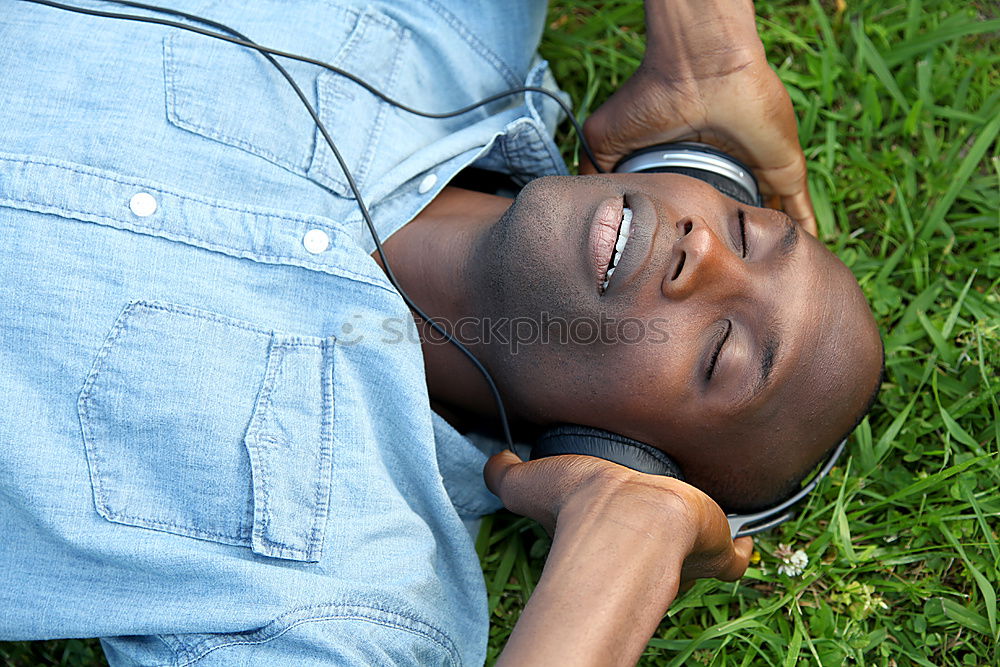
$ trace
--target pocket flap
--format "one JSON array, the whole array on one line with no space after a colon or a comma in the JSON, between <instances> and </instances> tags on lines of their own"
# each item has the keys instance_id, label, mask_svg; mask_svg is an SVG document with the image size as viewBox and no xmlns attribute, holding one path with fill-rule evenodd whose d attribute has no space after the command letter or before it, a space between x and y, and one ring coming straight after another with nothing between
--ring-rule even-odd
<instances>
[{"instance_id":1,"label":"pocket flap","mask_svg":"<svg viewBox=\"0 0 1000 667\"><path fill-rule=\"evenodd\" d=\"M103 345L80 394L79 411L97 511L109 521L229 544L246 546L263 555L303 561L319 560L329 504L332 446L332 339L291 336L253 327L249 323L199 309L167 303L136 301L126 306Z\"/></svg>"},{"instance_id":2,"label":"pocket flap","mask_svg":"<svg viewBox=\"0 0 1000 667\"><path fill-rule=\"evenodd\" d=\"M245 440L253 469L254 511L252 547L255 552L274 557L313 561L319 560L329 501L332 463L332 375L332 341L275 335L271 343L266 375Z\"/></svg>"}]
</instances>

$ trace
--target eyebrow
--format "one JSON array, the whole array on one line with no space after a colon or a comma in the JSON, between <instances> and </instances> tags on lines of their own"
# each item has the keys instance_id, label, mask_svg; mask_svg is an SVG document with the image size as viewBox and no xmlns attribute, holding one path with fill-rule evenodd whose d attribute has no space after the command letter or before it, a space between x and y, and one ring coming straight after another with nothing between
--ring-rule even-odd
<instances>
[{"instance_id":1,"label":"eyebrow","mask_svg":"<svg viewBox=\"0 0 1000 667\"><path fill-rule=\"evenodd\" d=\"M765 331L761 345L760 362L758 369L748 396L748 401L754 400L768 385L774 366L776 355L781 342L780 337L774 327L768 327ZM784 259L794 251L799 239L799 226L788 217L787 228L776 246L777 254Z\"/></svg>"},{"instance_id":2,"label":"eyebrow","mask_svg":"<svg viewBox=\"0 0 1000 667\"><path fill-rule=\"evenodd\" d=\"M775 327L769 325L765 330L760 348L760 363L755 377L745 400L748 403L752 401L767 387L770 380L781 339ZM776 245L776 251L779 257L784 258L790 255L797 245L799 238L799 225L787 217L787 227L781 238Z\"/></svg>"},{"instance_id":3,"label":"eyebrow","mask_svg":"<svg viewBox=\"0 0 1000 667\"><path fill-rule=\"evenodd\" d=\"M777 244L776 248L777 252L780 257L786 257L792 253L798 243L799 237L799 225L788 218L785 232Z\"/></svg>"},{"instance_id":4,"label":"eyebrow","mask_svg":"<svg viewBox=\"0 0 1000 667\"><path fill-rule=\"evenodd\" d=\"M750 396L754 397L767 386L771 376L777 351L780 344L780 339L774 330L768 330L765 336L761 349L760 366Z\"/></svg>"}]
</instances>

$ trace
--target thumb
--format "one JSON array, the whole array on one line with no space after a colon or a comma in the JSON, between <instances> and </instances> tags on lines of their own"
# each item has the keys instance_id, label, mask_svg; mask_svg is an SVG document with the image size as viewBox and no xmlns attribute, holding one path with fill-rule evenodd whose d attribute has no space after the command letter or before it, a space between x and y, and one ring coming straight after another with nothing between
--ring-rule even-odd
<instances>
[{"instance_id":1,"label":"thumb","mask_svg":"<svg viewBox=\"0 0 1000 667\"><path fill-rule=\"evenodd\" d=\"M506 449L490 457L485 465L483 473L486 484L490 491L502 500L504 500L504 481L512 467L523 462L512 450Z\"/></svg>"},{"instance_id":2,"label":"thumb","mask_svg":"<svg viewBox=\"0 0 1000 667\"><path fill-rule=\"evenodd\" d=\"M734 550L734 555L729 565L718 577L720 580L734 581L740 578L747 569L752 552L754 543L752 538L747 536L736 539L733 544Z\"/></svg>"},{"instance_id":3,"label":"thumb","mask_svg":"<svg viewBox=\"0 0 1000 667\"><path fill-rule=\"evenodd\" d=\"M553 484L547 484L541 473L546 468L558 462L544 461L540 471L538 462L526 464L512 450L503 450L489 459L484 468L484 477L488 488L499 497L505 508L516 514L534 519L544 526L551 534L556 512L553 508L557 503L553 497Z\"/></svg>"},{"instance_id":4,"label":"thumb","mask_svg":"<svg viewBox=\"0 0 1000 667\"><path fill-rule=\"evenodd\" d=\"M585 151L581 150L579 161L579 174L592 174L597 173L599 169L610 171L618 159L624 155L626 149L621 143L615 118L620 118L621 114L616 114L616 108L620 105L615 95L591 114L585 121L583 127L585 140L589 146L598 164L593 163Z\"/></svg>"},{"instance_id":5,"label":"thumb","mask_svg":"<svg viewBox=\"0 0 1000 667\"><path fill-rule=\"evenodd\" d=\"M811 200L807 187L793 195L782 197L782 206L786 213L802 226L805 230L814 236L817 236L817 225Z\"/></svg>"}]
</instances>

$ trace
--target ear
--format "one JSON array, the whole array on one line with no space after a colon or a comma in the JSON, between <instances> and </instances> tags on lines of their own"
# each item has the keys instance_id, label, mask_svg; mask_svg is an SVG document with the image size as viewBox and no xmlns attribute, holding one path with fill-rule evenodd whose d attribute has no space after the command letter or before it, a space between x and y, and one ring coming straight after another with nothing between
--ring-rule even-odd
<instances>
[{"instance_id":1,"label":"ear","mask_svg":"<svg viewBox=\"0 0 1000 667\"><path fill-rule=\"evenodd\" d=\"M675 462L663 452L645 443L614 433L590 427L577 425L560 425L544 433L537 441L532 450L531 459L568 454L589 455L608 460L644 473L671 477L684 481L683 474Z\"/></svg>"}]
</instances>

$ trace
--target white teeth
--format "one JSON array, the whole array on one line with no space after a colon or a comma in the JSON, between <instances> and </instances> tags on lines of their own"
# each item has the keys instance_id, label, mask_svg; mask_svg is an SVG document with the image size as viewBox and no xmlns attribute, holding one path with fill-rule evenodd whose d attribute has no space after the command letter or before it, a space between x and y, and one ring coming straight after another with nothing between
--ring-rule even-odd
<instances>
[{"instance_id":1,"label":"white teeth","mask_svg":"<svg viewBox=\"0 0 1000 667\"><path fill-rule=\"evenodd\" d=\"M620 255L629 237L631 223L633 215L631 210L626 206L623 210L623 214L618 238L615 246L616 256L616 260L612 263L617 264L617 259Z\"/></svg>"},{"instance_id":2,"label":"white teeth","mask_svg":"<svg viewBox=\"0 0 1000 667\"><path fill-rule=\"evenodd\" d=\"M609 281L615 270L620 260L623 251L629 238L633 214L632 210L626 206L623 210L618 237L616 242L612 260L604 281L602 286L602 290L607 288Z\"/></svg>"}]
</instances>

